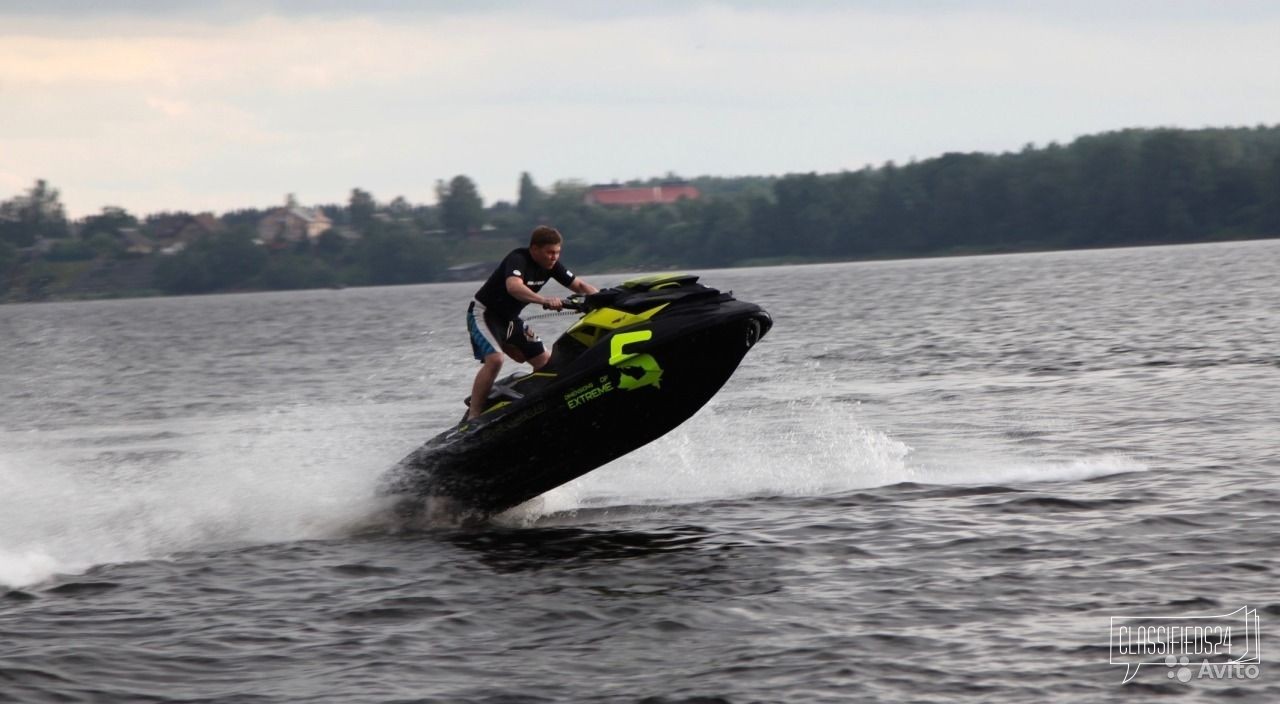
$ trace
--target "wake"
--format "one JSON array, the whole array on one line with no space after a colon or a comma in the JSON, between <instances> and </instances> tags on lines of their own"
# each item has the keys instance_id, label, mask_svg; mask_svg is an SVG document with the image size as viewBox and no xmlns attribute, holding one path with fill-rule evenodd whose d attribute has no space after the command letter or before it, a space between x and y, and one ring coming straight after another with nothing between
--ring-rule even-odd
<instances>
[{"instance_id":1,"label":"wake","mask_svg":"<svg viewBox=\"0 0 1280 704\"><path fill-rule=\"evenodd\" d=\"M450 527L468 524L467 515L429 510L407 527L375 489L382 474L414 446L404 419L418 416L421 408L380 406L361 409L303 407L246 416L171 421L164 428L106 427L86 431L0 434L0 551L0 585L23 587L102 564L166 558L178 553L230 546L341 538L367 532ZM911 445L868 426L846 407L827 402L793 403L760 411L714 401L674 432L633 453L495 518L499 524L522 526L580 511L615 506L666 506L739 498L820 496L902 483L999 485L1052 481L1075 481L1147 468L1120 455L1048 463L994 455L952 457L944 462L919 460Z\"/></svg>"},{"instance_id":2,"label":"wake","mask_svg":"<svg viewBox=\"0 0 1280 704\"><path fill-rule=\"evenodd\" d=\"M972 449L940 459L922 460L909 444L868 426L844 405L822 401L790 403L783 409L766 412L742 412L713 400L702 412L667 436L575 481L543 495L540 507L518 507L507 514L525 520L550 513L616 505L697 503L716 500L775 496L796 497L830 495L903 483L943 485L1014 485L1039 482L1080 481L1102 476L1146 470L1148 466L1120 454L1055 461L1026 459L1000 452L1000 448L979 452Z\"/></svg>"}]
</instances>

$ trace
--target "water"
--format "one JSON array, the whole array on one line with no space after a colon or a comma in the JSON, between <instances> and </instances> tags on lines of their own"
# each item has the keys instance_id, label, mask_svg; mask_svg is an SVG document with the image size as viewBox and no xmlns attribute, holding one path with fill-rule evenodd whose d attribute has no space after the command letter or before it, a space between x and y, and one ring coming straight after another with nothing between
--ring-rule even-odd
<instances>
[{"instance_id":1,"label":"water","mask_svg":"<svg viewBox=\"0 0 1280 704\"><path fill-rule=\"evenodd\" d=\"M702 272L706 282L766 306L777 324L711 405L671 436L482 526L396 526L372 492L380 472L460 415L473 371L462 321L470 284L0 307L0 668L0 701L164 702L587 702L1088 701L1151 699L1280 701L1280 673L1269 663L1280 615L1280 312L1280 241L1233 244ZM1178 681L1164 665L1144 667L1128 685L1109 659L1109 617L1209 615L1258 608L1265 645L1257 678ZM548 337L567 322L559 316L533 323Z\"/></svg>"}]
</instances>

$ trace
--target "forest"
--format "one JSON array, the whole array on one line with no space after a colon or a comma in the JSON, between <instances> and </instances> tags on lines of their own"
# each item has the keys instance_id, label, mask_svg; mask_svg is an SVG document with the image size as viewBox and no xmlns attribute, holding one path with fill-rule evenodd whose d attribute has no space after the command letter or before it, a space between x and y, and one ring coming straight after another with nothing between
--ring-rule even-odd
<instances>
[{"instance_id":1,"label":"forest","mask_svg":"<svg viewBox=\"0 0 1280 704\"><path fill-rule=\"evenodd\" d=\"M1280 236L1280 125L1245 128L1121 130L1001 154L957 153L902 164L890 163L837 173L679 179L672 174L628 185L655 185L676 180L696 186L700 197L640 207L610 207L588 202L588 184L562 180L541 188L528 171L520 176L517 200L486 203L472 180L463 174L436 183L434 204L413 204L401 196L384 202L355 187L347 202L317 206L326 230L293 242L264 242L259 225L272 209L244 208L216 216L169 212L138 216L116 206L73 222L65 216L58 191L43 180L0 204L0 299L8 301L418 283L466 277L459 265L495 263L507 249L526 243L527 233L538 224L551 224L566 234L565 258L578 269L592 272L714 267L1203 242ZM179 225L202 224L184 229L181 242L171 241Z\"/></svg>"}]
</instances>

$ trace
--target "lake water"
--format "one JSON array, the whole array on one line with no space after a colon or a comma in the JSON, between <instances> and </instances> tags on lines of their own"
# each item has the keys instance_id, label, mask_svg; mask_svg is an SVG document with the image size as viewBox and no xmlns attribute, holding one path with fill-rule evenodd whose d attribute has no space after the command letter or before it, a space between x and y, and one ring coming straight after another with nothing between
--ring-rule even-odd
<instances>
[{"instance_id":1,"label":"lake water","mask_svg":"<svg viewBox=\"0 0 1280 704\"><path fill-rule=\"evenodd\" d=\"M1280 701L1280 552L1280 240L1214 245L708 271L702 281L768 308L776 326L707 408L671 435L483 526L397 526L372 493L382 471L460 416L474 372L462 316L476 283L0 307L0 702L553 702L1128 701L1179 695L1182 701ZM1145 665L1124 685L1125 667L1109 662L1112 616L1217 616L1256 608L1262 632L1261 664L1241 677L1178 679L1179 668ZM547 339L568 324L563 315L533 321ZM586 276L595 284L616 284L623 276Z\"/></svg>"}]
</instances>

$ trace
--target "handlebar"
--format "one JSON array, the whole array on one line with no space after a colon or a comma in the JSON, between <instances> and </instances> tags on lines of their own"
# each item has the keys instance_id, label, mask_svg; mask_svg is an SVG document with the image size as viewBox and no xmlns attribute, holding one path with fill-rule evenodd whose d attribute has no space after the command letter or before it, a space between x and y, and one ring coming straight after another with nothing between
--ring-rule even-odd
<instances>
[{"instance_id":1,"label":"handlebar","mask_svg":"<svg viewBox=\"0 0 1280 704\"><path fill-rule=\"evenodd\" d=\"M562 305L561 311L585 312L591 309L587 301L587 297L581 294L573 294L560 300ZM544 304L543 309L550 309Z\"/></svg>"}]
</instances>

